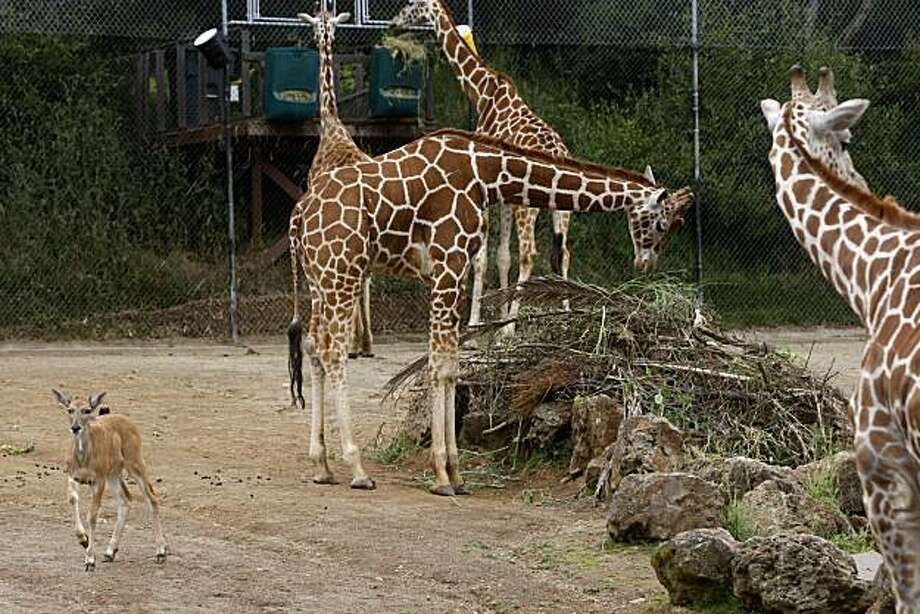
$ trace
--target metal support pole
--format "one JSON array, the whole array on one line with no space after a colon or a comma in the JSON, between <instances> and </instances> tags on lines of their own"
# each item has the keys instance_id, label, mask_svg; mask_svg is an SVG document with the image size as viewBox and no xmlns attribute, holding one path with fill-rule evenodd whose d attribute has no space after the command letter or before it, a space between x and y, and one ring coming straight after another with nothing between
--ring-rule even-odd
<instances>
[{"instance_id":1,"label":"metal support pole","mask_svg":"<svg viewBox=\"0 0 920 614\"><path fill-rule=\"evenodd\" d=\"M472 103L468 103L468 122L470 131L475 131L478 123L477 111L475 107ZM473 0L467 0L467 24L472 32L474 26L474 15Z\"/></svg>"},{"instance_id":2,"label":"metal support pole","mask_svg":"<svg viewBox=\"0 0 920 614\"><path fill-rule=\"evenodd\" d=\"M221 116L223 127L224 146L226 154L226 167L228 210L228 258L229 280L229 315L230 335L235 344L239 339L237 285L235 259L236 248L235 225L235 206L233 186L234 181L233 172L232 138L230 124L229 100L230 92L230 75L231 63L222 69ZM222 18L222 32L224 37L228 37L228 13L227 0L222 0L221 4Z\"/></svg>"},{"instance_id":3,"label":"metal support pole","mask_svg":"<svg viewBox=\"0 0 920 614\"><path fill-rule=\"evenodd\" d=\"M691 42L692 64L692 105L694 126L693 135L693 187L695 203L694 209L695 215L694 223L695 229L695 250L694 275L696 286L696 299L698 306L702 303L703 295L702 272L703 268L702 255L702 224L700 191L702 186L701 170L700 135L700 107L699 84L699 51L700 47L698 25L699 21L698 8L698 0L691 0Z\"/></svg>"}]
</instances>

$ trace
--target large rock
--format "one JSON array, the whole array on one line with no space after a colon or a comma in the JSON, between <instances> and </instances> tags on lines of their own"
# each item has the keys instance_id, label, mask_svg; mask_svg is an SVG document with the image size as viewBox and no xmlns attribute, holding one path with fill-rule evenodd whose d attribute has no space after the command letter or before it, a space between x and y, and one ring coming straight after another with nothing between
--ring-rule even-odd
<instances>
[{"instance_id":1,"label":"large rock","mask_svg":"<svg viewBox=\"0 0 920 614\"><path fill-rule=\"evenodd\" d=\"M722 527L726 504L724 497L716 485L689 474L681 473L654 473L650 474L633 474L623 479L617 491L613 494L607 524L609 535L617 541L665 540L692 529Z\"/></svg>"},{"instance_id":2,"label":"large rock","mask_svg":"<svg viewBox=\"0 0 920 614\"><path fill-rule=\"evenodd\" d=\"M707 604L723 601L732 591L732 571L731 564L740 544L724 529L696 529L679 534L657 548L652 558L652 564L660 583L667 589L672 604L677 605Z\"/></svg>"},{"instance_id":3,"label":"large rock","mask_svg":"<svg viewBox=\"0 0 920 614\"><path fill-rule=\"evenodd\" d=\"M896 603L893 592L890 576L885 565L881 564L877 570L869 594L869 598L872 604L866 614L895 614L896 608Z\"/></svg>"},{"instance_id":4,"label":"large rock","mask_svg":"<svg viewBox=\"0 0 920 614\"><path fill-rule=\"evenodd\" d=\"M577 397L572 404L572 434L573 450L570 462L569 473L574 476L584 473L591 460L602 456L609 445L615 442L624 416L624 409L620 404L607 395L599 395L590 397ZM596 476L593 482L588 482L589 486L593 486Z\"/></svg>"},{"instance_id":5,"label":"large rock","mask_svg":"<svg viewBox=\"0 0 920 614\"><path fill-rule=\"evenodd\" d=\"M862 485L856 468L855 451L841 451L834 455L799 467L795 469L795 475L804 485L810 481L831 479L837 492L837 499L840 509L844 514L865 516L862 495Z\"/></svg>"},{"instance_id":6,"label":"large rock","mask_svg":"<svg viewBox=\"0 0 920 614\"><path fill-rule=\"evenodd\" d=\"M740 456L735 457L706 459L695 464L692 472L704 479L722 485L729 496L741 497L764 482L769 480L791 484L797 481L792 469L786 467L776 466L751 458Z\"/></svg>"},{"instance_id":7,"label":"large rock","mask_svg":"<svg viewBox=\"0 0 920 614\"><path fill-rule=\"evenodd\" d=\"M759 536L768 536L783 532L806 533L827 538L839 533L850 530L846 518L831 506L808 495L800 486L768 480L744 495L741 504L753 534Z\"/></svg>"},{"instance_id":8,"label":"large rock","mask_svg":"<svg viewBox=\"0 0 920 614\"><path fill-rule=\"evenodd\" d=\"M856 566L852 558L829 542L816 536L800 534L781 534L768 537L755 537L742 544L732 562L733 592L748 610L773 613L846 614L862 614L871 606L870 583L858 578Z\"/></svg>"},{"instance_id":9,"label":"large rock","mask_svg":"<svg viewBox=\"0 0 920 614\"><path fill-rule=\"evenodd\" d=\"M683 434L665 418L654 416L630 416L620 426L619 433L611 452L611 467L610 484L611 490L616 490L626 476L636 473L671 472L679 470L683 464Z\"/></svg>"},{"instance_id":10,"label":"large rock","mask_svg":"<svg viewBox=\"0 0 920 614\"><path fill-rule=\"evenodd\" d=\"M571 401L551 401L541 403L534 408L530 416L531 420L530 428L524 438L525 442L533 449L546 447L556 443L570 433L572 405Z\"/></svg>"}]
</instances>

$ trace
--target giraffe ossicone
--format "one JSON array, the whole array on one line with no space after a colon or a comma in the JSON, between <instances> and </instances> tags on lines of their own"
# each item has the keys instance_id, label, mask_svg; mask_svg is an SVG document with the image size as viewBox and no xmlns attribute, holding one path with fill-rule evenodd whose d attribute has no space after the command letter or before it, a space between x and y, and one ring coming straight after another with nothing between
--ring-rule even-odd
<instances>
[{"instance_id":1,"label":"giraffe ossicone","mask_svg":"<svg viewBox=\"0 0 920 614\"><path fill-rule=\"evenodd\" d=\"M920 216L899 206L892 197L879 198L870 192L863 177L855 169L848 150L852 130L868 107L868 100L837 101L832 71L821 69L817 93L810 92L805 71L797 65L790 72L791 100L783 104L770 99L761 102L761 109L773 136L769 157L776 184L776 200L799 243L864 324L868 336L857 386L850 403L858 472L863 486L863 500L872 531L891 577L899 614L920 612L920 387L920 248Z\"/></svg>"}]
</instances>

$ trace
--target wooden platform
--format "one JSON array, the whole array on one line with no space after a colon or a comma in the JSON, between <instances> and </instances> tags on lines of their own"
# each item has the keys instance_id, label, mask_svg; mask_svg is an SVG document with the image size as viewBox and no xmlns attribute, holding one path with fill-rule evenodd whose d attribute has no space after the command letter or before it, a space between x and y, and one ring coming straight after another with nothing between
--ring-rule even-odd
<instances>
[{"instance_id":1,"label":"wooden platform","mask_svg":"<svg viewBox=\"0 0 920 614\"><path fill-rule=\"evenodd\" d=\"M239 119L231 122L232 138L264 137L319 138L319 119L303 122L270 122L260 118ZM388 118L384 120L356 120L345 124L354 139L379 139L411 141L421 137L426 131L420 126L417 118L393 119ZM180 146L197 144L220 140L223 134L223 127L219 124L176 130L162 133L161 138L169 144Z\"/></svg>"}]
</instances>

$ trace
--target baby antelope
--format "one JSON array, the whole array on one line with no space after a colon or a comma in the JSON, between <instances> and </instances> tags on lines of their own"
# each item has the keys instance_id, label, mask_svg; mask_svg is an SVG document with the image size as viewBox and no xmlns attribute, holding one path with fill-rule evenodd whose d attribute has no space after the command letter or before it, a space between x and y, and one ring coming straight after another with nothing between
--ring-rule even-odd
<instances>
[{"instance_id":1,"label":"baby antelope","mask_svg":"<svg viewBox=\"0 0 920 614\"><path fill-rule=\"evenodd\" d=\"M101 405L105 392L91 395L88 405L52 388L54 394L69 416L72 437L70 453L67 459L68 497L74 511L76 536L85 550L85 569L92 572L95 568L95 530L102 497L107 482L117 503L117 517L112 536L103 558L107 562L113 561L118 550L119 541L128 516L130 494L122 476L124 470L138 483L147 502L153 525L157 562L164 562L167 555L167 544L160 524L159 511L159 499L150 482L141 453L141 436L135 425L126 416L110 413ZM78 483L90 485L93 498L90 506L88 522L89 532L85 530L79 509Z\"/></svg>"}]
</instances>

